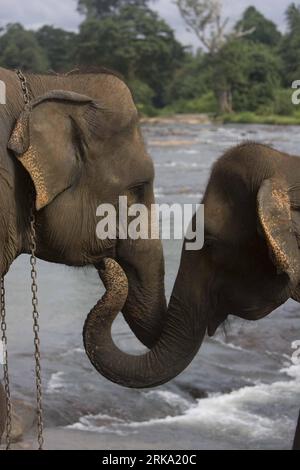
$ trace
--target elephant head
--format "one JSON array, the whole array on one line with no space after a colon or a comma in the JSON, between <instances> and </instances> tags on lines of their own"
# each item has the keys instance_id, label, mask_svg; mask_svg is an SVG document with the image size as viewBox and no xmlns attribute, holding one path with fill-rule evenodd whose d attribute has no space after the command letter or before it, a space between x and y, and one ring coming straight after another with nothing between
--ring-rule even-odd
<instances>
[{"instance_id":1,"label":"elephant head","mask_svg":"<svg viewBox=\"0 0 300 470\"><path fill-rule=\"evenodd\" d=\"M107 262L100 273L110 294L89 313L84 330L84 340L87 353L96 369L110 380L129 387L142 388L160 385L174 377L187 367L199 349L206 331L211 337L218 327L230 314L250 320L257 320L268 314L292 296L297 299L297 287L300 280L300 261L298 245L297 214L294 210L298 196L291 189L299 187L295 180L299 164L297 159L256 144L245 144L230 151L217 162L213 169L203 200L205 207L205 245L201 251L187 251L184 245L178 274L169 305L166 319L160 338L149 352L141 356L131 356L118 350L111 338L111 325L126 295L126 283L119 267ZM122 279L124 298L120 295L114 297L113 270L117 279Z\"/></svg>"},{"instance_id":2,"label":"elephant head","mask_svg":"<svg viewBox=\"0 0 300 470\"><path fill-rule=\"evenodd\" d=\"M125 317L135 334L144 344L151 347L160 333L166 309L164 290L164 266L161 242L157 240L123 240L119 237L100 239L96 236L97 208L102 203L113 205L118 210L118 196L127 196L128 205L139 202L149 208L154 201L153 183L154 175L153 163L146 150L138 124L138 113L129 90L123 81L111 73L55 77L55 88L48 91L50 78L31 78L31 88L36 91L37 98L27 105L15 123L8 145L19 163L16 173L22 188L16 188L17 198L29 206L28 196L24 191L24 167L28 173L35 188L37 256L47 261L61 263L71 266L99 265L104 257L111 256L117 260L125 271L129 282L129 295L123 310ZM28 235L22 233L23 251L28 252Z\"/></svg>"}]
</instances>

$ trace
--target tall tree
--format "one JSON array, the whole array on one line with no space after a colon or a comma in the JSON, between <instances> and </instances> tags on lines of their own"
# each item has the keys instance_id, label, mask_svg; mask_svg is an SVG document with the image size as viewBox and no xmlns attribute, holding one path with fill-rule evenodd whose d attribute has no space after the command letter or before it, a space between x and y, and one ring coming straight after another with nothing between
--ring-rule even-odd
<instances>
[{"instance_id":1,"label":"tall tree","mask_svg":"<svg viewBox=\"0 0 300 470\"><path fill-rule=\"evenodd\" d=\"M72 32L69 32L59 28L45 25L36 32L36 37L40 46L42 47L46 54L51 69L57 72L68 70L73 65L76 42L76 34Z\"/></svg>"},{"instance_id":2,"label":"tall tree","mask_svg":"<svg viewBox=\"0 0 300 470\"><path fill-rule=\"evenodd\" d=\"M0 65L10 68L21 68L26 71L26 70L34 72L45 72L49 67L49 65L46 54L40 46L35 36L34 32L25 30L22 25L16 23L7 25L4 31L0 37Z\"/></svg>"},{"instance_id":3,"label":"tall tree","mask_svg":"<svg viewBox=\"0 0 300 470\"><path fill-rule=\"evenodd\" d=\"M143 7L147 6L150 2L156 0L78 0L78 5L77 10L88 18L102 18L114 14L118 13L122 7L127 6L132 6Z\"/></svg>"},{"instance_id":4,"label":"tall tree","mask_svg":"<svg viewBox=\"0 0 300 470\"><path fill-rule=\"evenodd\" d=\"M239 20L234 28L238 31L243 30L248 31L253 27L253 32L247 36L247 39L257 42L265 44L270 46L274 46L278 45L281 39L281 34L277 28L276 24L264 17L254 6L250 6L250 7L246 9L240 21Z\"/></svg>"},{"instance_id":5,"label":"tall tree","mask_svg":"<svg viewBox=\"0 0 300 470\"><path fill-rule=\"evenodd\" d=\"M165 88L182 59L184 55L183 47L176 41L172 29L154 12L146 7L138 7L131 5L121 8L120 13L101 19L89 19L81 24L78 42L78 59L80 64L107 66L120 72L131 82L138 79L144 82L155 92L154 101L155 105L164 106L164 96Z\"/></svg>"},{"instance_id":6,"label":"tall tree","mask_svg":"<svg viewBox=\"0 0 300 470\"><path fill-rule=\"evenodd\" d=\"M286 17L290 33L291 32L299 31L300 25L300 5L295 5L297 4L293 3L287 8L286 15Z\"/></svg>"},{"instance_id":7,"label":"tall tree","mask_svg":"<svg viewBox=\"0 0 300 470\"><path fill-rule=\"evenodd\" d=\"M189 29L194 32L203 46L212 54L217 53L224 45L229 40L239 38L249 34L255 31L253 27L246 31L241 29L229 30L228 29L229 18L222 18L222 4L221 0L174 0L179 9L181 15Z\"/></svg>"},{"instance_id":8,"label":"tall tree","mask_svg":"<svg viewBox=\"0 0 300 470\"><path fill-rule=\"evenodd\" d=\"M300 5L296 6L293 2L288 8L286 12L286 16L288 27L288 32L284 37L280 48L283 64L283 76L284 82L286 86L290 86L293 81L299 79L300 75L300 63L299 59L300 55Z\"/></svg>"},{"instance_id":9,"label":"tall tree","mask_svg":"<svg viewBox=\"0 0 300 470\"><path fill-rule=\"evenodd\" d=\"M276 93L280 85L280 61L273 49L268 46L250 41L229 41L222 49L216 57L208 56L208 63L212 60L212 84L218 83L218 86L225 89L230 87L233 108L237 111L256 111L257 109L269 106L274 102Z\"/></svg>"},{"instance_id":10,"label":"tall tree","mask_svg":"<svg viewBox=\"0 0 300 470\"><path fill-rule=\"evenodd\" d=\"M253 27L246 31L241 29L228 29L229 18L222 18L222 4L221 0L174 0L178 7L182 17L189 29L195 33L200 42L213 58L217 59L223 47L230 41L249 35L254 31ZM224 81L220 82L215 83L214 89L219 105L219 111L222 113L232 111L232 94L230 84Z\"/></svg>"}]
</instances>

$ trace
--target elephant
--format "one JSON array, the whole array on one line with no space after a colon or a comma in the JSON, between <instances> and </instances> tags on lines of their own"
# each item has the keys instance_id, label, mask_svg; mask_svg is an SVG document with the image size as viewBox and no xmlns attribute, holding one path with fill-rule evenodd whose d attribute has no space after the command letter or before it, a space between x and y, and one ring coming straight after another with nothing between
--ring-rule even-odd
<instances>
[{"instance_id":1,"label":"elephant","mask_svg":"<svg viewBox=\"0 0 300 470\"><path fill-rule=\"evenodd\" d=\"M185 239L178 273L160 337L149 351L139 356L130 355L118 350L111 337L111 325L126 299L126 277L117 263L106 260L99 273L107 289L106 295L88 315L84 329L84 342L87 353L95 368L108 379L119 384L136 388L145 388L160 385L172 379L188 366L200 347L206 332L212 337L220 325L231 315L253 321L263 318L290 298L300 302L300 159L255 142L245 142L227 151L214 165L203 199L205 217L204 228L205 243L203 249L196 251L187 251ZM112 279L113 273L123 287L120 293ZM113 293L114 289L119 293L116 297Z\"/></svg>"},{"instance_id":2,"label":"elephant","mask_svg":"<svg viewBox=\"0 0 300 470\"><path fill-rule=\"evenodd\" d=\"M6 105L0 105L0 175L1 179L0 264L2 277L19 254L31 252L31 210L35 211L36 254L41 260L77 267L94 265L108 291L87 316L83 332L86 352L95 368L109 380L128 387L145 388L160 385L174 378L188 366L199 350L206 333L213 335L220 324L231 314L254 320L264 316L291 297L299 299L298 286L300 270L297 236L299 222L297 208L297 159L261 145L247 143L230 151L215 165L203 200L206 214L204 249L196 252L183 249L180 266L169 304L167 309L164 288L164 262L161 242L157 239L135 240L121 238L102 240L96 236L97 208L102 202L115 205L119 195L127 195L128 204L141 203L148 208L154 203L153 181L154 173L153 163L147 152L139 127L138 113L130 91L122 79L106 69L95 73L72 73L64 75L25 75L32 100L25 106L21 81L15 72L0 68L0 78L6 85ZM118 349L112 339L111 326L120 309L134 334L149 350L145 355L132 356Z\"/></svg>"},{"instance_id":3,"label":"elephant","mask_svg":"<svg viewBox=\"0 0 300 470\"><path fill-rule=\"evenodd\" d=\"M131 92L121 77L105 68L93 73L72 72L68 74L54 75L21 74L0 67L0 80L6 84L6 105L0 105L0 176L1 180L0 191L1 210L0 217L0 275L5 276L12 262L21 254L31 254L31 212L35 213L36 256L45 261L79 267L92 265L98 270L104 258L109 256L117 260L126 274L129 288L123 311L124 317L137 338L150 348L160 335L166 312L166 302L164 288L164 261L161 241L157 239L99 239L96 234L98 206L105 202L116 206L119 196L127 196L128 205L139 203L149 208L154 202L153 182L154 178L154 165L147 151L139 126L139 116ZM25 104L23 89L25 79L30 93L30 104ZM4 419L0 397L1 425Z\"/></svg>"},{"instance_id":4,"label":"elephant","mask_svg":"<svg viewBox=\"0 0 300 470\"><path fill-rule=\"evenodd\" d=\"M97 305L87 317L84 332L86 351L96 368L109 379L123 385L138 388L152 387L169 381L188 366L200 347L206 332L212 337L220 325L231 315L254 321L263 318L290 298L300 301L300 256L298 244L300 240L300 185L298 181L300 173L300 161L298 157L288 155L261 144L246 142L228 151L214 165L203 199L205 218L204 228L205 238L204 247L199 251L186 250L184 241L180 265L160 337L148 352L140 356L132 356L119 351L111 339L111 325L118 312L115 303L119 306L125 295L114 301L113 288L107 280L111 278L106 272L109 268L105 265L99 271L100 276L108 287L109 296ZM110 269L114 269L117 277L122 278L122 267L109 264Z\"/></svg>"}]
</instances>

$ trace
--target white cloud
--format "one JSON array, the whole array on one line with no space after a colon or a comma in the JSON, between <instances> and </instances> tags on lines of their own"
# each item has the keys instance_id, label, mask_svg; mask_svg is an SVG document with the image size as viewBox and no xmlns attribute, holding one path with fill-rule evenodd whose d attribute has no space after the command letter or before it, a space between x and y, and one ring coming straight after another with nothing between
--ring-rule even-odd
<instances>
[{"instance_id":1,"label":"white cloud","mask_svg":"<svg viewBox=\"0 0 300 470\"><path fill-rule=\"evenodd\" d=\"M83 18L76 12L77 0L0 0L0 25L4 25L10 22L19 22L23 24L28 28L37 28L44 24L48 24L75 31ZM264 14L278 24L281 29L284 29L284 12L292 0L259 0L223 0L224 10L224 15L230 17L231 22L235 22L241 15L245 8L250 5L254 5ZM174 4L173 0L158 0L153 6L170 25L175 29L178 39L185 44L197 45L197 40L194 35L186 31L186 28L178 12L177 8Z\"/></svg>"},{"instance_id":2,"label":"white cloud","mask_svg":"<svg viewBox=\"0 0 300 470\"><path fill-rule=\"evenodd\" d=\"M45 24L53 25L70 30L76 30L82 18L76 11L77 0L0 0L0 21L2 26L8 23L16 22L20 22L28 28L33 28L35 29Z\"/></svg>"}]
</instances>

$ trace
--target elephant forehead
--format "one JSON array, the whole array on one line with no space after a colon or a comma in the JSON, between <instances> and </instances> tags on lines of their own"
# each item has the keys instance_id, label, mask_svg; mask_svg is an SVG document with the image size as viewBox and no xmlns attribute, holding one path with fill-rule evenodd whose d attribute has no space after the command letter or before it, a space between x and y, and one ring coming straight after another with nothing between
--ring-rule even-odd
<instances>
[{"instance_id":1,"label":"elephant forehead","mask_svg":"<svg viewBox=\"0 0 300 470\"><path fill-rule=\"evenodd\" d=\"M108 111L108 119L110 118L114 120L118 119L120 121L119 125L124 126L128 125L132 120L137 119L138 115L130 90L124 82L116 77L112 76L104 76L95 89L92 94L95 100L99 102L101 106Z\"/></svg>"},{"instance_id":2,"label":"elephant forehead","mask_svg":"<svg viewBox=\"0 0 300 470\"><path fill-rule=\"evenodd\" d=\"M205 229L207 233L225 242L236 243L240 243L250 238L255 227L251 227L250 219L247 221L238 208L226 202L215 200L214 202L210 201L204 205L205 207Z\"/></svg>"},{"instance_id":3,"label":"elephant forehead","mask_svg":"<svg viewBox=\"0 0 300 470\"><path fill-rule=\"evenodd\" d=\"M222 234L223 238L229 230L230 232L230 227L232 227L233 217L230 208L225 205L217 204L212 205L206 204L205 207L205 226L208 232L216 236Z\"/></svg>"}]
</instances>

